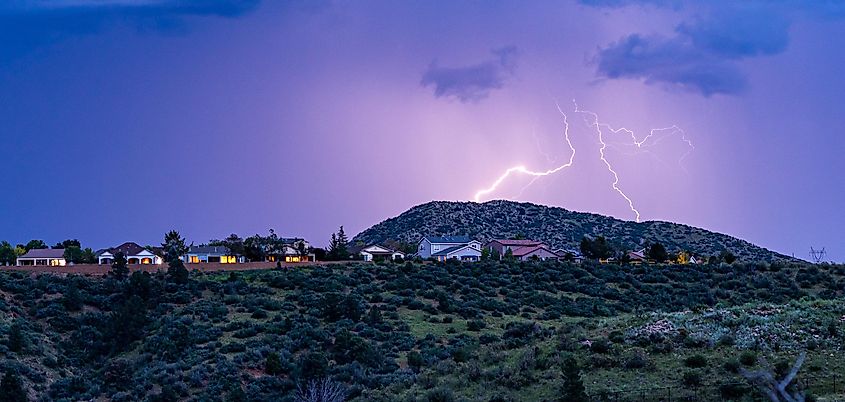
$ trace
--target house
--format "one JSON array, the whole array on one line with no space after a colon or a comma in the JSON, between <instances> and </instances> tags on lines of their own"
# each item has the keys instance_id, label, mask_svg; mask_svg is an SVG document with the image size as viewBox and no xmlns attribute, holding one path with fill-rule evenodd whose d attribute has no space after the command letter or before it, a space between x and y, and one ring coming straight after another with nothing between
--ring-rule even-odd
<instances>
[{"instance_id":1,"label":"house","mask_svg":"<svg viewBox=\"0 0 845 402\"><path fill-rule=\"evenodd\" d=\"M457 259L463 261L480 261L482 244L478 241L472 239L467 236L445 236L441 237L427 236L421 239L418 245L418 254L422 259L434 258L439 261L444 261L450 259Z\"/></svg>"},{"instance_id":2,"label":"house","mask_svg":"<svg viewBox=\"0 0 845 402\"><path fill-rule=\"evenodd\" d=\"M514 250L523 247L529 247L542 246L548 248L543 242L532 240L523 240L501 239L495 239L488 242L484 247L492 252L497 252L499 256L504 256L507 250L516 251Z\"/></svg>"},{"instance_id":3,"label":"house","mask_svg":"<svg viewBox=\"0 0 845 402\"><path fill-rule=\"evenodd\" d=\"M190 246L188 252L182 257L184 262L189 264L204 263L220 263L224 264L241 263L245 262L245 256L233 255L227 247L223 246Z\"/></svg>"},{"instance_id":4,"label":"house","mask_svg":"<svg viewBox=\"0 0 845 402\"><path fill-rule=\"evenodd\" d=\"M629 263L636 265L641 264L647 261L645 254L645 249L638 251L629 251L626 255L628 259Z\"/></svg>"},{"instance_id":5,"label":"house","mask_svg":"<svg viewBox=\"0 0 845 402\"><path fill-rule=\"evenodd\" d=\"M363 258L364 261L385 260L394 260L405 257L404 253L379 245L369 245L358 252Z\"/></svg>"},{"instance_id":6,"label":"house","mask_svg":"<svg viewBox=\"0 0 845 402\"><path fill-rule=\"evenodd\" d=\"M540 245L520 247L512 250L513 256L516 259L520 261L539 260L557 260L561 258L561 256L551 250L544 244L540 244Z\"/></svg>"},{"instance_id":7,"label":"house","mask_svg":"<svg viewBox=\"0 0 845 402\"><path fill-rule=\"evenodd\" d=\"M64 257L64 249L31 249L16 259L16 266L64 266L68 263Z\"/></svg>"},{"instance_id":8,"label":"house","mask_svg":"<svg viewBox=\"0 0 845 402\"><path fill-rule=\"evenodd\" d=\"M545 243L538 241L530 240L494 239L486 244L485 248L498 255L503 256L510 251L516 260L525 261L533 259L548 260L556 260L562 257L563 255L551 250Z\"/></svg>"},{"instance_id":9,"label":"house","mask_svg":"<svg viewBox=\"0 0 845 402\"><path fill-rule=\"evenodd\" d=\"M163 259L160 251L156 250L153 252L133 242L127 242L115 247L103 250L97 252L98 263L102 265L109 265L113 263L115 256L119 253L123 253L127 261L127 264L134 265L159 265L163 264Z\"/></svg>"},{"instance_id":10,"label":"house","mask_svg":"<svg viewBox=\"0 0 845 402\"><path fill-rule=\"evenodd\" d=\"M280 262L293 263L315 261L315 254L311 251L311 246L305 239L299 238L279 238L279 244L272 249L266 250L266 261L271 262Z\"/></svg>"},{"instance_id":11,"label":"house","mask_svg":"<svg viewBox=\"0 0 845 402\"><path fill-rule=\"evenodd\" d=\"M552 251L556 254L559 255L559 259L563 261L571 261L577 263L583 263L584 258L580 251L568 249L556 249Z\"/></svg>"}]
</instances>

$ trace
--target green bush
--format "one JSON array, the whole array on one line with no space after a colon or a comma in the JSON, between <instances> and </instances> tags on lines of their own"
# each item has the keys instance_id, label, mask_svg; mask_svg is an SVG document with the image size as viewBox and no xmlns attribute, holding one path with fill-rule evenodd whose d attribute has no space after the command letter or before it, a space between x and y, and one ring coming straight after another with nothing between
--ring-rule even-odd
<instances>
[{"instance_id":1,"label":"green bush","mask_svg":"<svg viewBox=\"0 0 845 402\"><path fill-rule=\"evenodd\" d=\"M684 365L690 368L701 368L706 367L708 363L707 359L704 355L698 354L693 355L689 356L684 359Z\"/></svg>"},{"instance_id":2,"label":"green bush","mask_svg":"<svg viewBox=\"0 0 845 402\"><path fill-rule=\"evenodd\" d=\"M755 365L757 361L757 354L754 352L750 351L746 351L742 353L741 352L739 359L739 361L742 365L749 366L749 367Z\"/></svg>"},{"instance_id":3,"label":"green bush","mask_svg":"<svg viewBox=\"0 0 845 402\"><path fill-rule=\"evenodd\" d=\"M467 330L472 331L479 331L485 328L486 327L486 323L482 320L470 320L468 321L467 322Z\"/></svg>"},{"instance_id":4,"label":"green bush","mask_svg":"<svg viewBox=\"0 0 845 402\"><path fill-rule=\"evenodd\" d=\"M688 371L683 374L682 382L685 386L690 387L697 387L701 385L702 381L702 377L700 373L696 371Z\"/></svg>"},{"instance_id":5,"label":"green bush","mask_svg":"<svg viewBox=\"0 0 845 402\"><path fill-rule=\"evenodd\" d=\"M723 367L727 372L732 373L738 373L741 366L741 364L739 360L735 359L731 359L724 362Z\"/></svg>"}]
</instances>

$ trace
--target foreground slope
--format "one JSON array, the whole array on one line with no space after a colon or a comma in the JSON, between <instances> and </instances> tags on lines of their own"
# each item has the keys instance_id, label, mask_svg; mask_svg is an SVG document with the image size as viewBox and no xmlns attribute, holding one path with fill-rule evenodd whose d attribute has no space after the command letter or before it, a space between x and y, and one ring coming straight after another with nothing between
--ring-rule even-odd
<instances>
[{"instance_id":1,"label":"foreground slope","mask_svg":"<svg viewBox=\"0 0 845 402\"><path fill-rule=\"evenodd\" d=\"M619 266L549 262L450 264L351 264L237 273L194 273L186 281L138 272L124 279L0 272L0 372L17 372L32 401L296 401L297 388L324 377L342 386L349 401L552 401L560 397L562 363L569 354L579 360L588 394L624 392L615 400L641 401L654 385L678 398L695 394L746 397L753 393L737 370L763 368L763 357L778 367L806 350L809 358L799 376L818 397L841 392L845 361L839 358L845 339L845 266L813 266L786 264L745 264L702 266Z\"/></svg>"},{"instance_id":2,"label":"foreground slope","mask_svg":"<svg viewBox=\"0 0 845 402\"><path fill-rule=\"evenodd\" d=\"M391 240L415 244L423 235L468 235L485 242L493 238L507 238L518 235L545 241L554 248L577 249L583 236L603 236L622 249L634 250L654 242L661 242L671 251L688 250L698 255L713 256L727 249L743 261L768 261L785 260L791 258L733 237L686 225L659 221L636 223L596 214L576 212L557 207L499 200L482 203L436 201L416 206L396 217L388 219L358 234L352 241L367 243L378 243Z\"/></svg>"}]
</instances>

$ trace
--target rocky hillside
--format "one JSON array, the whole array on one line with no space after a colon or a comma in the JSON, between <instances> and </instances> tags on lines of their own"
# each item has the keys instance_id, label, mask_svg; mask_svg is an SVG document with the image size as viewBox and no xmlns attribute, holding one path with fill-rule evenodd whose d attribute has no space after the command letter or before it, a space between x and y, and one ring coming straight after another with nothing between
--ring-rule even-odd
<instances>
[{"instance_id":1,"label":"rocky hillside","mask_svg":"<svg viewBox=\"0 0 845 402\"><path fill-rule=\"evenodd\" d=\"M482 241L498 238L507 238L518 235L545 241L552 247L577 250L583 236L604 236L618 248L632 250L654 242L661 242L670 251L688 250L697 255L712 256L728 249L742 261L766 261L783 260L791 258L730 236L686 225L659 221L637 223L595 214L576 212L557 207L551 207L527 203L497 200L483 203L435 201L416 206L396 217L388 219L358 234L352 241L366 243L379 243L393 241L416 243L424 235L468 235Z\"/></svg>"}]
</instances>

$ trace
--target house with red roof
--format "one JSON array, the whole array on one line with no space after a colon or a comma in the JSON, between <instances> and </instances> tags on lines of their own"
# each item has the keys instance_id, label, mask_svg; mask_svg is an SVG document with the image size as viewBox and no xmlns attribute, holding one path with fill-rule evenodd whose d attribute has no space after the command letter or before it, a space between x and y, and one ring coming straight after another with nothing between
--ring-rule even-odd
<instances>
[{"instance_id":1,"label":"house with red roof","mask_svg":"<svg viewBox=\"0 0 845 402\"><path fill-rule=\"evenodd\" d=\"M544 243L540 241L520 239L519 240L509 239L493 239L484 246L496 255L503 256L510 251L516 260L525 261L534 259L547 260L557 260L562 256L552 250Z\"/></svg>"}]
</instances>

